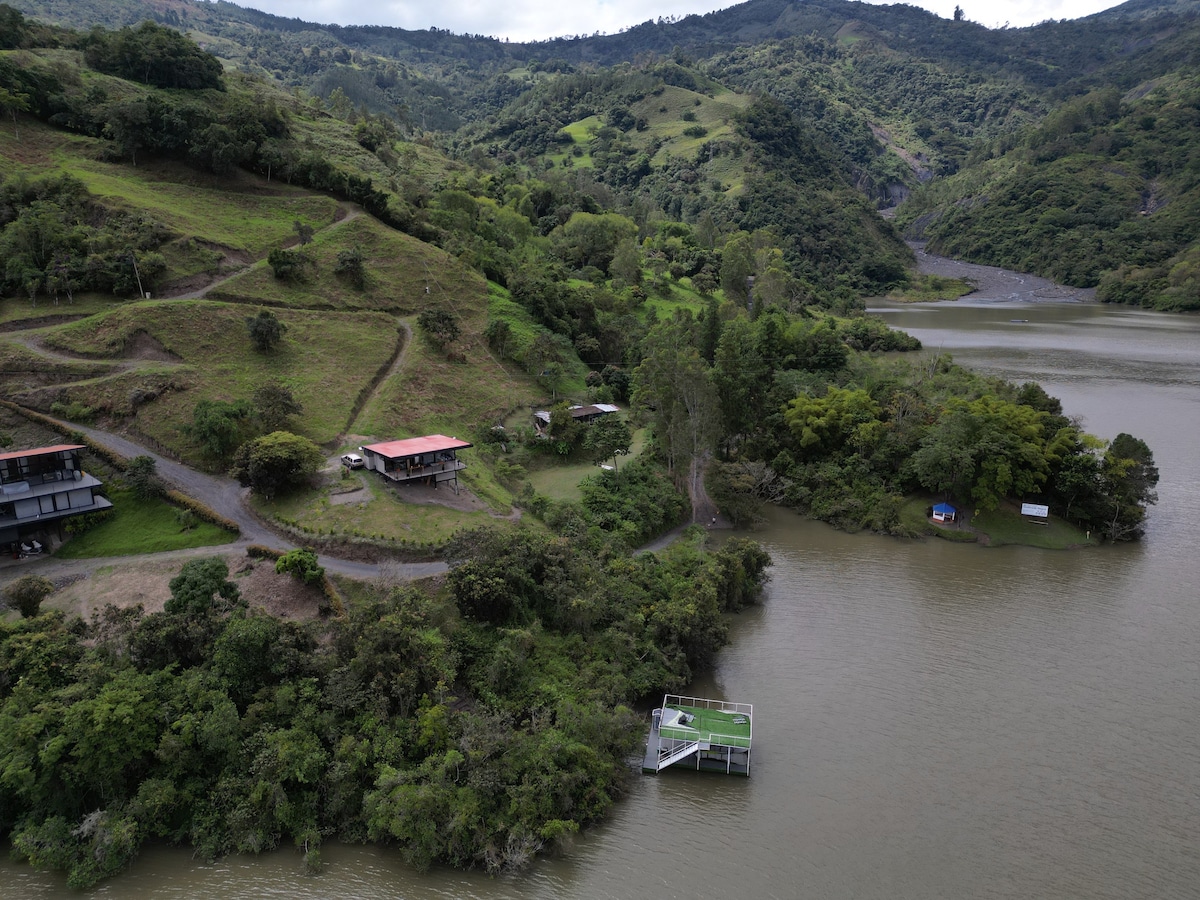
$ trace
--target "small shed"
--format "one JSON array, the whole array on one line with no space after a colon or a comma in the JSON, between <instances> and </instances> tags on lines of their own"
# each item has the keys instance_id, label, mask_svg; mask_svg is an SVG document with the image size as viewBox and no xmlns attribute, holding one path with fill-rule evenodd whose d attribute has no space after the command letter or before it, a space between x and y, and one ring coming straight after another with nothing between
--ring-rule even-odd
<instances>
[{"instance_id":1,"label":"small shed","mask_svg":"<svg viewBox=\"0 0 1200 900\"><path fill-rule=\"evenodd\" d=\"M620 412L620 408L614 404L598 403L584 406L578 405L568 407L568 411L574 421L584 424L589 424L606 415ZM533 413L535 429L540 433L549 427L552 413L548 410L538 410Z\"/></svg>"},{"instance_id":2,"label":"small shed","mask_svg":"<svg viewBox=\"0 0 1200 900\"><path fill-rule=\"evenodd\" d=\"M955 521L957 512L955 507L947 503L940 503L932 506L932 517L934 521L941 522L951 522Z\"/></svg>"}]
</instances>

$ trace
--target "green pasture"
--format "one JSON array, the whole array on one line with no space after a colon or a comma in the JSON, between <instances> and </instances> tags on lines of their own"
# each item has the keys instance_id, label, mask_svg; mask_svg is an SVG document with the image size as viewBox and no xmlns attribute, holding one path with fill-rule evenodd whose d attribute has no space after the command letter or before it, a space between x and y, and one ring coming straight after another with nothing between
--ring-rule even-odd
<instances>
[{"instance_id":1,"label":"green pasture","mask_svg":"<svg viewBox=\"0 0 1200 900\"><path fill-rule=\"evenodd\" d=\"M528 464L529 469L528 480L537 493L558 500L578 501L581 497L580 484L586 478L597 474L601 471L598 464L584 459L582 453L577 453L564 462L547 456L534 457ZM618 472L632 461L644 448L648 435L647 429L638 429L633 432L633 440L629 454L619 458ZM612 464L611 459L604 461L607 466Z\"/></svg>"},{"instance_id":2,"label":"green pasture","mask_svg":"<svg viewBox=\"0 0 1200 900\"><path fill-rule=\"evenodd\" d=\"M277 315L288 329L280 346L270 353L258 353L251 345L245 329L246 307L205 301L129 302L116 310L54 329L46 334L47 344L58 350L103 357L122 357L144 331L179 363L157 363L148 368L174 375L181 389L169 391L138 410L138 427L145 433L189 458L196 454L179 429L190 420L195 405L200 399L248 400L257 386L276 380L288 386L304 407L294 424L296 431L320 443L331 441L342 429L356 398L391 357L400 338L395 320L385 314L278 310ZM93 406L87 390L72 391L72 398Z\"/></svg>"},{"instance_id":3,"label":"green pasture","mask_svg":"<svg viewBox=\"0 0 1200 900\"><path fill-rule=\"evenodd\" d=\"M410 314L434 304L477 306L473 298L484 296L484 282L478 275L441 250L385 226L368 215L360 215L317 231L311 244L304 248L316 263L312 273L302 281L278 280L265 261L223 283L208 293L208 299L267 304L276 307L340 310L368 309ZM367 275L364 289L359 289L335 271L338 253L356 247L363 253Z\"/></svg>"}]
</instances>

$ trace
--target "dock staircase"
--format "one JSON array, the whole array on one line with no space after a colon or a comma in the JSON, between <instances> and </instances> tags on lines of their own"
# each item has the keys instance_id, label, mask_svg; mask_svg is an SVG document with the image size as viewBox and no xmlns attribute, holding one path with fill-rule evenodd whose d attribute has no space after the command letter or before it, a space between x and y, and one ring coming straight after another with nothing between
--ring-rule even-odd
<instances>
[{"instance_id":1,"label":"dock staircase","mask_svg":"<svg viewBox=\"0 0 1200 900\"><path fill-rule=\"evenodd\" d=\"M646 774L656 774L685 760L687 768L743 775L749 775L753 709L751 704L701 698L666 695L661 706L653 711L642 769Z\"/></svg>"},{"instance_id":2,"label":"dock staircase","mask_svg":"<svg viewBox=\"0 0 1200 900\"><path fill-rule=\"evenodd\" d=\"M696 752L709 749L709 745L697 740L683 743L674 747L668 747L660 746L657 764L657 770L659 771L684 759Z\"/></svg>"}]
</instances>

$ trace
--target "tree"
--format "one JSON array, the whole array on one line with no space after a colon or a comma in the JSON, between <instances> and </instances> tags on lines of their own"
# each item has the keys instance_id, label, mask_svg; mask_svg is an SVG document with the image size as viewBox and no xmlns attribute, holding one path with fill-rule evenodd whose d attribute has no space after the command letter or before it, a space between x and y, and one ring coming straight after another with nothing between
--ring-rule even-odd
<instances>
[{"instance_id":1,"label":"tree","mask_svg":"<svg viewBox=\"0 0 1200 900\"><path fill-rule=\"evenodd\" d=\"M1109 538L1113 540L1130 540L1141 533L1147 505L1155 503L1157 499L1155 488L1159 480L1159 473L1150 450L1145 442L1126 433L1120 433L1113 441L1104 455L1101 467L1101 478L1109 505L1107 528Z\"/></svg>"},{"instance_id":2,"label":"tree","mask_svg":"<svg viewBox=\"0 0 1200 900\"><path fill-rule=\"evenodd\" d=\"M627 423L615 414L609 414L601 417L590 425L585 437L585 446L591 453L594 460L599 463L612 457L615 473L617 470L617 456L627 454L632 443L632 433Z\"/></svg>"},{"instance_id":3,"label":"tree","mask_svg":"<svg viewBox=\"0 0 1200 900\"><path fill-rule=\"evenodd\" d=\"M699 492L700 463L715 442L718 432L720 415L718 398L708 367L691 342L690 323L677 320L655 326L644 341L645 358L634 373L634 401L649 411L655 436L666 457L668 467L678 483L686 469L692 497Z\"/></svg>"},{"instance_id":4,"label":"tree","mask_svg":"<svg viewBox=\"0 0 1200 900\"><path fill-rule=\"evenodd\" d=\"M844 389L831 384L823 397L800 396L789 402L784 412L784 418L802 450L811 455L842 451L848 444L852 450L862 452L874 444L881 430L880 407L864 389Z\"/></svg>"},{"instance_id":5,"label":"tree","mask_svg":"<svg viewBox=\"0 0 1200 900\"><path fill-rule=\"evenodd\" d=\"M635 240L631 238L623 240L617 245L614 256L610 265L610 271L615 281L625 286L639 286L642 282L643 276L640 251Z\"/></svg>"},{"instance_id":6,"label":"tree","mask_svg":"<svg viewBox=\"0 0 1200 900\"><path fill-rule=\"evenodd\" d=\"M164 487L157 474L155 459L148 455L139 455L130 460L124 474L125 479L137 498L144 500L159 496L164 492Z\"/></svg>"},{"instance_id":7,"label":"tree","mask_svg":"<svg viewBox=\"0 0 1200 900\"><path fill-rule=\"evenodd\" d=\"M366 286L366 277L365 258L360 248L356 246L338 252L334 270L336 274L346 277L354 287L362 291Z\"/></svg>"},{"instance_id":8,"label":"tree","mask_svg":"<svg viewBox=\"0 0 1200 900\"><path fill-rule=\"evenodd\" d=\"M4 595L8 604L19 611L24 618L36 618L40 611L40 603L55 590L54 583L45 577L31 574L20 577L5 588Z\"/></svg>"},{"instance_id":9,"label":"tree","mask_svg":"<svg viewBox=\"0 0 1200 900\"><path fill-rule=\"evenodd\" d=\"M184 426L185 432L196 441L207 455L220 460L226 457L242 442L242 429L251 412L250 405L245 401L201 400L195 405L192 424Z\"/></svg>"},{"instance_id":10,"label":"tree","mask_svg":"<svg viewBox=\"0 0 1200 900\"><path fill-rule=\"evenodd\" d=\"M24 93L11 91L0 87L0 109L11 116L14 127L14 137L19 141L18 114L29 110L29 96Z\"/></svg>"},{"instance_id":11,"label":"tree","mask_svg":"<svg viewBox=\"0 0 1200 900\"><path fill-rule=\"evenodd\" d=\"M270 251L268 255L268 262L276 279L289 281L302 282L307 278L309 273L315 266L315 262L308 252L302 248L291 250L276 248Z\"/></svg>"},{"instance_id":12,"label":"tree","mask_svg":"<svg viewBox=\"0 0 1200 900\"><path fill-rule=\"evenodd\" d=\"M453 314L443 309L427 308L418 315L417 323L427 337L438 349L443 350L460 336L461 330L457 320Z\"/></svg>"},{"instance_id":13,"label":"tree","mask_svg":"<svg viewBox=\"0 0 1200 900\"><path fill-rule=\"evenodd\" d=\"M990 395L986 395L974 401L952 400L926 435L911 461L912 470L924 487L937 491L953 490L966 495L979 507L986 510L995 509L1003 498L1026 496L1045 484L1053 462L1061 458L1064 443L1070 443L1071 433L1056 432L1048 439L1045 426L1048 413Z\"/></svg>"},{"instance_id":14,"label":"tree","mask_svg":"<svg viewBox=\"0 0 1200 900\"><path fill-rule=\"evenodd\" d=\"M956 5L953 12L953 17L954 21L963 21L965 16L964 12L960 6Z\"/></svg>"},{"instance_id":15,"label":"tree","mask_svg":"<svg viewBox=\"0 0 1200 900\"><path fill-rule=\"evenodd\" d=\"M303 410L302 405L295 398L290 388L279 382L271 382L256 388L251 399L255 415L264 432L271 432L283 429L291 416L300 414Z\"/></svg>"},{"instance_id":16,"label":"tree","mask_svg":"<svg viewBox=\"0 0 1200 900\"><path fill-rule=\"evenodd\" d=\"M293 229L298 237L299 243L303 246L311 243L314 232L314 227L299 220L293 222Z\"/></svg>"},{"instance_id":17,"label":"tree","mask_svg":"<svg viewBox=\"0 0 1200 900\"><path fill-rule=\"evenodd\" d=\"M237 449L230 475L256 493L268 499L309 482L324 462L324 454L313 442L306 438L284 431L276 431L247 442Z\"/></svg>"},{"instance_id":18,"label":"tree","mask_svg":"<svg viewBox=\"0 0 1200 900\"><path fill-rule=\"evenodd\" d=\"M229 608L240 599L240 593L236 585L228 580L229 570L224 561L216 557L187 561L178 575L169 582L171 597L164 606L164 611L169 615L181 615L192 617L207 615L222 608Z\"/></svg>"},{"instance_id":19,"label":"tree","mask_svg":"<svg viewBox=\"0 0 1200 900\"><path fill-rule=\"evenodd\" d=\"M595 214L584 212L574 212L566 223L553 233L557 250L561 258L574 268L593 266L606 274L621 242L636 240L637 226L633 221L616 213Z\"/></svg>"},{"instance_id":20,"label":"tree","mask_svg":"<svg viewBox=\"0 0 1200 900\"><path fill-rule=\"evenodd\" d=\"M288 327L268 310L263 309L255 316L247 317L245 321L248 335L255 349L260 352L268 352L274 350L281 341Z\"/></svg>"}]
</instances>

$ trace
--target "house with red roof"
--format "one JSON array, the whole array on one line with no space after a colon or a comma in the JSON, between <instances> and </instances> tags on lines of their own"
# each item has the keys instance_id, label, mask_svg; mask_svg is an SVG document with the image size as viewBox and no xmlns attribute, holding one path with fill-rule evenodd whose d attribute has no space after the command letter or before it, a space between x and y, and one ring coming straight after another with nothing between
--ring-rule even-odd
<instances>
[{"instance_id":1,"label":"house with red roof","mask_svg":"<svg viewBox=\"0 0 1200 900\"><path fill-rule=\"evenodd\" d=\"M467 465L456 457L458 450L472 447L472 443L443 435L428 435L421 437L378 443L359 448L365 460L365 468L377 472L390 481L401 483L422 483L436 487L441 483L452 481L457 489L457 473Z\"/></svg>"}]
</instances>

